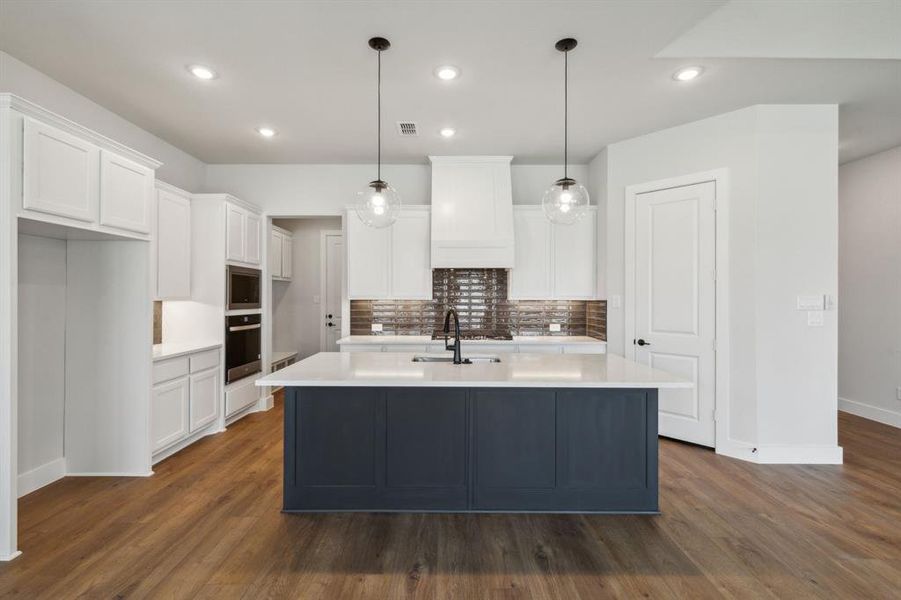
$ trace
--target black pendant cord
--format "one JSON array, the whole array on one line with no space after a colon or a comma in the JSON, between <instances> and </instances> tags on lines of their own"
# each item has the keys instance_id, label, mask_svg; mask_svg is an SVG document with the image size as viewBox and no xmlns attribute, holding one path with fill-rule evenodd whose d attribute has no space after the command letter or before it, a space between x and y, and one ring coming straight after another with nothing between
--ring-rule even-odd
<instances>
[{"instance_id":1,"label":"black pendant cord","mask_svg":"<svg viewBox=\"0 0 901 600\"><path fill-rule=\"evenodd\" d=\"M568 51L564 51L564 56L564 179L568 179Z\"/></svg>"},{"instance_id":2,"label":"black pendant cord","mask_svg":"<svg viewBox=\"0 0 901 600\"><path fill-rule=\"evenodd\" d=\"M377 181L381 181L380 167L381 165L381 49L378 52L378 75L377 94L378 98L377 103L377 130L378 128L377 137L378 141L377 160Z\"/></svg>"}]
</instances>

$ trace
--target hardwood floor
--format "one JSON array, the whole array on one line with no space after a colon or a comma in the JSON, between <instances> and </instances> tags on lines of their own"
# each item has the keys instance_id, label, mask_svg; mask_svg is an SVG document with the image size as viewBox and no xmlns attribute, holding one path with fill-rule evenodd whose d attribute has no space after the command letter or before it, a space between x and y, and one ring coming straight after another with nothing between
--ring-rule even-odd
<instances>
[{"instance_id":1,"label":"hardwood floor","mask_svg":"<svg viewBox=\"0 0 901 600\"><path fill-rule=\"evenodd\" d=\"M897 598L901 589L901 431L844 414L838 419L846 463L842 466L759 466L717 456L709 450L665 440L661 443L661 516L606 516L365 514L289 515L280 514L281 404L270 412L249 416L222 434L207 439L158 465L154 478L66 478L20 500L20 559L0 565L0 596L35 598L344 598L561 599L619 597L860 598Z\"/></svg>"}]
</instances>

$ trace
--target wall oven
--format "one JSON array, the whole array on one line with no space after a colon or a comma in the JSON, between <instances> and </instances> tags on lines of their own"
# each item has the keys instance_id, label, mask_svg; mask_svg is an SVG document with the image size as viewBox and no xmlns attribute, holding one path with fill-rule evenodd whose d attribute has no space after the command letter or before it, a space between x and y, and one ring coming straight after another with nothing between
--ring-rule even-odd
<instances>
[{"instance_id":1,"label":"wall oven","mask_svg":"<svg viewBox=\"0 0 901 600\"><path fill-rule=\"evenodd\" d=\"M229 265L227 269L227 306L228 310L247 309L261 309L261 270Z\"/></svg>"},{"instance_id":2,"label":"wall oven","mask_svg":"<svg viewBox=\"0 0 901 600\"><path fill-rule=\"evenodd\" d=\"M247 315L231 315L226 317L226 383L230 383L261 371L261 314L249 314Z\"/></svg>"}]
</instances>

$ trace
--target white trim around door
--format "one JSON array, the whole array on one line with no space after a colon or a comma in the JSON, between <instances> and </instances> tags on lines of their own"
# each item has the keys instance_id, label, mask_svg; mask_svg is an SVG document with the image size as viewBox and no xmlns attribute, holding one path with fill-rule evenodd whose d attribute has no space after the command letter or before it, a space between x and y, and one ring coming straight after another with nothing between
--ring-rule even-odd
<instances>
[{"instance_id":1,"label":"white trim around door","mask_svg":"<svg viewBox=\"0 0 901 600\"><path fill-rule=\"evenodd\" d=\"M635 245L636 219L635 209L637 196L646 193L711 182L715 184L715 319L716 341L714 353L715 367L715 407L714 411L715 431L715 448L718 453L723 453L747 459L744 443L731 440L729 434L729 342L729 229L729 173L727 168L709 171L627 186L625 192L624 271L625 278L624 299L624 321L627 357L635 355L635 346L627 342L636 337L636 317L635 310L636 288L635 272L636 268L636 249Z\"/></svg>"},{"instance_id":2,"label":"white trim around door","mask_svg":"<svg viewBox=\"0 0 901 600\"><path fill-rule=\"evenodd\" d=\"M327 302L328 296L327 260L328 244L328 238L333 237L344 239L344 232L340 230L322 230L320 234L320 351L325 351L327 347L327 328L323 325L327 322L328 310ZM346 278L346 260L342 260L341 291L339 300L341 308L337 311L340 329L337 337L341 337L344 326L343 300L344 296L344 282Z\"/></svg>"}]
</instances>

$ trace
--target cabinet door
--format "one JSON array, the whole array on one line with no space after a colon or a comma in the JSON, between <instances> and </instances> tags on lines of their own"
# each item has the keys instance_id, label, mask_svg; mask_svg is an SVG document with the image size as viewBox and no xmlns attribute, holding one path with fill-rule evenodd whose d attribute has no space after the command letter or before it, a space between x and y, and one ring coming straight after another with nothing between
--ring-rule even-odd
<instances>
[{"instance_id":1,"label":"cabinet door","mask_svg":"<svg viewBox=\"0 0 901 600\"><path fill-rule=\"evenodd\" d=\"M245 219L245 261L259 266L261 254L260 248L261 234L261 220L259 216L251 213L246 213Z\"/></svg>"},{"instance_id":2,"label":"cabinet door","mask_svg":"<svg viewBox=\"0 0 901 600\"><path fill-rule=\"evenodd\" d=\"M191 294L190 284L191 260L191 209L190 200L167 191L159 190L157 200L157 229L154 243L156 247L157 284L156 297L160 300L168 300L189 299Z\"/></svg>"},{"instance_id":3,"label":"cabinet door","mask_svg":"<svg viewBox=\"0 0 901 600\"><path fill-rule=\"evenodd\" d=\"M510 273L510 283L509 298L514 299L546 299L551 297L552 246L551 241L551 226L541 208L514 208L515 260L514 267Z\"/></svg>"},{"instance_id":4,"label":"cabinet door","mask_svg":"<svg viewBox=\"0 0 901 600\"><path fill-rule=\"evenodd\" d=\"M234 261L245 261L245 233L246 221L245 212L240 208L226 203L226 259Z\"/></svg>"},{"instance_id":5,"label":"cabinet door","mask_svg":"<svg viewBox=\"0 0 901 600\"><path fill-rule=\"evenodd\" d=\"M154 387L152 394L151 421L152 448L155 452L178 441L187 435L189 431L188 417L189 395L189 378L183 378L169 383Z\"/></svg>"},{"instance_id":6,"label":"cabinet door","mask_svg":"<svg viewBox=\"0 0 901 600\"><path fill-rule=\"evenodd\" d=\"M97 206L99 190L100 152L99 148L74 136L26 117L24 123L23 208L94 223L97 219Z\"/></svg>"},{"instance_id":7,"label":"cabinet door","mask_svg":"<svg viewBox=\"0 0 901 600\"><path fill-rule=\"evenodd\" d=\"M348 211L346 220L347 228L346 250L347 254L347 290L349 299L381 299L390 298L390 242L391 228L374 228L364 225L353 211Z\"/></svg>"},{"instance_id":8,"label":"cabinet door","mask_svg":"<svg viewBox=\"0 0 901 600\"><path fill-rule=\"evenodd\" d=\"M596 242L597 214L596 210L589 210L588 214L582 219L571 225L553 225L554 231L553 237L554 243L554 297L564 299L592 299L597 297L597 249Z\"/></svg>"},{"instance_id":9,"label":"cabinet door","mask_svg":"<svg viewBox=\"0 0 901 600\"><path fill-rule=\"evenodd\" d=\"M214 368L190 376L190 432L194 432L214 422L219 417L220 395L220 368Z\"/></svg>"},{"instance_id":10,"label":"cabinet door","mask_svg":"<svg viewBox=\"0 0 901 600\"><path fill-rule=\"evenodd\" d=\"M283 243L283 236L276 231L272 231L270 239L269 258L269 269L272 277L281 277L283 270L283 251L282 247Z\"/></svg>"},{"instance_id":11,"label":"cabinet door","mask_svg":"<svg viewBox=\"0 0 901 600\"><path fill-rule=\"evenodd\" d=\"M100 225L146 234L150 232L151 207L154 191L154 171L103 149L101 153L100 191Z\"/></svg>"},{"instance_id":12,"label":"cabinet door","mask_svg":"<svg viewBox=\"0 0 901 600\"><path fill-rule=\"evenodd\" d=\"M397 220L391 228L391 278L390 293L393 298L402 299L432 299L432 278L430 254L430 213L428 209L408 209L402 210Z\"/></svg>"},{"instance_id":13,"label":"cabinet door","mask_svg":"<svg viewBox=\"0 0 901 600\"><path fill-rule=\"evenodd\" d=\"M282 241L281 257L282 277L289 279L292 277L293 267L293 240L288 237L284 237Z\"/></svg>"}]
</instances>

